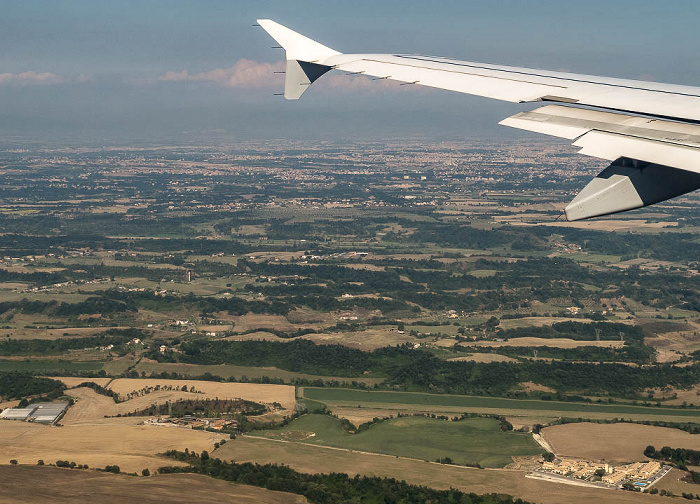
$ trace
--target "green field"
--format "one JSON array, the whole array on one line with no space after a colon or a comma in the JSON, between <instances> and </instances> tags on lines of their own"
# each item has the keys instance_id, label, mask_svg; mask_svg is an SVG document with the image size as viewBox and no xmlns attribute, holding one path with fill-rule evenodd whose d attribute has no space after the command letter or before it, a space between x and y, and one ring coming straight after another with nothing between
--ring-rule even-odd
<instances>
[{"instance_id":1,"label":"green field","mask_svg":"<svg viewBox=\"0 0 700 504\"><path fill-rule=\"evenodd\" d=\"M700 420L700 410L688 408L667 408L614 404L610 405L585 403L535 400L524 400L490 397L445 395L422 393L379 391L366 391L350 389L303 387L303 397L322 402L342 403L350 406L379 407L390 405L404 405L419 406L428 408L436 406L443 407L490 410L500 410L500 414L510 414L514 411L555 412L560 416L585 417L590 414L596 417L618 418L623 417L670 417L669 422L681 418Z\"/></svg>"},{"instance_id":2,"label":"green field","mask_svg":"<svg viewBox=\"0 0 700 504\"><path fill-rule=\"evenodd\" d=\"M92 371L98 371L103 369L103 362L74 362L59 360L12 360L0 359L0 371L9 371L44 372L48 373L57 372Z\"/></svg>"},{"instance_id":3,"label":"green field","mask_svg":"<svg viewBox=\"0 0 700 504\"><path fill-rule=\"evenodd\" d=\"M487 418L474 418L457 421L438 420L420 416L390 419L371 426L368 430L355 434L347 433L336 418L325 415L304 415L281 429L260 432L255 434L263 437L362 451L433 461L449 457L456 465L478 464L484 467L502 467L512 462L511 456L524 456L541 454L542 450L529 434L501 431L498 420Z\"/></svg>"}]
</instances>

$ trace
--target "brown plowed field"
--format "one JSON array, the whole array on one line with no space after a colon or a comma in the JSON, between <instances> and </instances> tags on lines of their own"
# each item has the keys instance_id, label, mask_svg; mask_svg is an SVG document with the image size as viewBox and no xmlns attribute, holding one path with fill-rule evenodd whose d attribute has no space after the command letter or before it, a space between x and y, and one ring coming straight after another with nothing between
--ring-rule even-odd
<instances>
[{"instance_id":1,"label":"brown plowed field","mask_svg":"<svg viewBox=\"0 0 700 504\"><path fill-rule=\"evenodd\" d=\"M0 504L108 504L138 503L143 504L220 504L225 503L248 504L302 504L307 502L305 498L297 495L271 491L250 486L238 485L198 475L160 475L148 478L117 475L80 470L61 469L48 467L0 466Z\"/></svg>"}]
</instances>

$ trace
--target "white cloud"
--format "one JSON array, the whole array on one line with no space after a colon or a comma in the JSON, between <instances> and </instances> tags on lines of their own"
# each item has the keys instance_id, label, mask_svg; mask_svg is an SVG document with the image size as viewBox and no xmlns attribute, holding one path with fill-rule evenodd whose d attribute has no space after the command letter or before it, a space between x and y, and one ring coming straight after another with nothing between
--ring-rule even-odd
<instances>
[{"instance_id":1,"label":"white cloud","mask_svg":"<svg viewBox=\"0 0 700 504\"><path fill-rule=\"evenodd\" d=\"M283 76L275 76L273 72L282 72L285 68L285 63L281 62L273 64L241 59L231 67L198 73L190 73L186 70L176 72L170 71L158 77L158 81L183 82L208 82L225 88L240 88L277 89L282 90L283 84ZM313 87L320 90L360 91L377 92L383 90L403 90L416 89L420 86L402 85L394 81L384 80L373 80L364 76L333 73L320 79Z\"/></svg>"},{"instance_id":2,"label":"white cloud","mask_svg":"<svg viewBox=\"0 0 700 504\"><path fill-rule=\"evenodd\" d=\"M242 59L229 68L217 69L205 72L191 74L186 70L178 72L170 71L158 77L159 81L192 81L209 82L226 88L268 88L274 85L279 85L279 80L272 77L275 71L284 71L284 62L274 64L262 63L246 59Z\"/></svg>"},{"instance_id":3,"label":"white cloud","mask_svg":"<svg viewBox=\"0 0 700 504\"><path fill-rule=\"evenodd\" d=\"M49 72L39 73L32 71L23 72L15 74L11 73L0 73L0 85L30 86L31 85L53 85L65 82L61 76Z\"/></svg>"}]
</instances>

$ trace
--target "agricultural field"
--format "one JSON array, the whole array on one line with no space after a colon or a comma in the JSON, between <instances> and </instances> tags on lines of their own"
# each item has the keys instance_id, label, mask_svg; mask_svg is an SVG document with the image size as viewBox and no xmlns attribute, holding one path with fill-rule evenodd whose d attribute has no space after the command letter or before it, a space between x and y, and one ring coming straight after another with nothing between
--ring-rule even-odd
<instances>
[{"instance_id":1,"label":"agricultural field","mask_svg":"<svg viewBox=\"0 0 700 504\"><path fill-rule=\"evenodd\" d=\"M696 495L698 486L699 485L687 482L688 473L677 469L672 469L667 476L662 479L657 485L659 491L664 490L672 492L674 495L679 496L685 493Z\"/></svg>"},{"instance_id":2,"label":"agricultural field","mask_svg":"<svg viewBox=\"0 0 700 504\"><path fill-rule=\"evenodd\" d=\"M162 475L146 478L90 471L20 465L16 467L0 466L0 504L92 504L96 502L107 504L122 504L126 502L137 502L147 504L160 504L164 502L175 504L189 504L196 502L203 504L219 504L223 502L234 502L242 504L302 504L308 502L301 496L242 485L237 485L198 475Z\"/></svg>"},{"instance_id":3,"label":"agricultural field","mask_svg":"<svg viewBox=\"0 0 700 504\"><path fill-rule=\"evenodd\" d=\"M283 428L253 434L273 439L321 445L357 451L371 452L429 461L448 458L458 465L479 465L483 467L504 467L513 461L512 457L540 455L542 449L528 434L501 431L498 420L486 418L474 418L457 421L451 421L420 417L408 417L391 419L380 422L359 433L349 433L342 428L340 421L327 415L312 414L302 416Z\"/></svg>"},{"instance_id":4,"label":"agricultural field","mask_svg":"<svg viewBox=\"0 0 700 504\"><path fill-rule=\"evenodd\" d=\"M0 359L0 371L14 371L34 373L47 373L74 372L79 373L84 371L91 372L95 372L100 371L105 364L101 362L74 362L66 360L62 360L44 359L40 360L30 359Z\"/></svg>"},{"instance_id":5,"label":"agricultural field","mask_svg":"<svg viewBox=\"0 0 700 504\"><path fill-rule=\"evenodd\" d=\"M26 149L0 144L0 172L8 181L0 190L0 409L29 401L74 400L58 428L4 420L0 428L0 502L7 484L27 488L44 473L33 499L49 498L48 485L56 486L54 503L66 502L71 484L100 499L119 486L125 497L162 491L163 500L178 502L188 487L188 501L300 502L304 500L185 475L130 479L101 473L29 467L38 461L69 460L95 468L114 463L129 472L174 463L160 456L166 450L208 451L215 457L289 464L302 471L381 475L439 488L511 493L533 502L633 502L634 495L558 485L526 478L522 470L542 449L526 433L502 432L496 419L480 417L454 422L405 414L423 413L453 417L466 413L501 416L523 430L566 417L697 422L700 384L700 249L697 193L629 216L572 224L556 220L574 190L598 171L551 142L535 144L547 157L534 158L530 141L512 145L465 142L337 145L304 143L108 148L38 146ZM563 453L625 456L637 454L642 443L697 446L681 432L630 425L572 424L545 428L545 437ZM237 438L216 447L226 433L192 429L183 424L145 425L145 412L162 414L164 404L243 399L271 407L257 418L235 418L228 426ZM300 402L315 409L325 406L336 416L304 415L283 426ZM388 416L394 416L351 435L343 428ZM484 465L489 470L466 469L467 463ZM431 462L445 457L462 466ZM586 452L579 439L594 440ZM605 446L608 434L620 440Z\"/></svg>"},{"instance_id":6,"label":"agricultural field","mask_svg":"<svg viewBox=\"0 0 700 504\"><path fill-rule=\"evenodd\" d=\"M159 397L161 393L167 395L160 400L171 400L175 397L184 397L188 398L197 397L204 398L235 399L239 398L264 403L279 403L283 408L293 411L296 401L294 387L285 385L277 385L242 383L223 383L207 381L186 380L148 379L134 379L120 378L109 383L108 388L125 398L130 395L138 395L137 399L151 400L151 398ZM190 390L194 388L195 392L181 391L182 387L186 387ZM156 386L161 390L155 391Z\"/></svg>"},{"instance_id":7,"label":"agricultural field","mask_svg":"<svg viewBox=\"0 0 700 504\"><path fill-rule=\"evenodd\" d=\"M325 472L338 472L353 475L357 474L393 478L398 474L409 483L444 489L455 488L474 493L506 493L533 503L550 504L560 504L566 501L587 504L631 504L639 502L639 494L551 483L526 477L527 472L519 470L484 470L420 461L393 456L349 451L314 445L266 439L258 436L244 436L231 441L215 452L217 457L244 462L249 461L263 463L271 462L285 464L298 471L310 473ZM664 504L669 498L650 495L644 495L644 502Z\"/></svg>"},{"instance_id":8,"label":"agricultural field","mask_svg":"<svg viewBox=\"0 0 700 504\"><path fill-rule=\"evenodd\" d=\"M506 341L484 341L474 345L492 348L507 347L511 346L520 347L539 347L570 348L585 347L620 348L624 346L624 342L620 341L579 341L563 338L533 338L513 338Z\"/></svg>"},{"instance_id":9,"label":"agricultural field","mask_svg":"<svg viewBox=\"0 0 700 504\"><path fill-rule=\"evenodd\" d=\"M700 450L700 436L677 429L624 423L610 424L582 423L550 426L542 430L542 436L552 447L557 455L585 458L591 460L601 460L621 462L628 462L642 460L644 449L649 445L657 447L670 446L674 448L681 447L687 449Z\"/></svg>"},{"instance_id":10,"label":"agricultural field","mask_svg":"<svg viewBox=\"0 0 700 504\"><path fill-rule=\"evenodd\" d=\"M203 382L193 381L120 379L106 385L127 400L118 402L89 388L81 387L68 389L64 393L75 401L60 422L61 428L25 422L3 421L0 431L0 451L6 459L0 462L6 464L13 458L26 465L40 459L47 461L67 460L97 468L115 464L130 472L149 468L152 472L166 462L159 455L169 449L212 450L215 443L228 436L221 433L166 426L143 425L143 417L122 417L127 414L147 408L153 404L164 404L168 401L212 399L245 399L265 404L280 403L289 415L295 408L294 387L275 385ZM73 378L62 378L70 385L76 385ZM190 389L195 388L194 392L180 390L186 383Z\"/></svg>"},{"instance_id":11,"label":"agricultural field","mask_svg":"<svg viewBox=\"0 0 700 504\"><path fill-rule=\"evenodd\" d=\"M325 403L332 409L336 407L377 408L398 411L452 412L478 412L509 416L535 417L539 416L585 418L614 419L623 417L635 420L660 420L684 422L697 422L700 413L686 409L637 406L621 404L598 404L570 402L525 400L490 397L482 397L399 392L304 387L299 393L302 397Z\"/></svg>"},{"instance_id":12,"label":"agricultural field","mask_svg":"<svg viewBox=\"0 0 700 504\"><path fill-rule=\"evenodd\" d=\"M125 472L140 472L146 467L152 472L164 465L169 465L160 455L164 450L188 448L199 451L212 449L214 444L222 438L222 434L186 429L141 425L142 418L94 418L87 420L78 414L74 421L70 417L62 427L52 427L28 422L4 421L0 430L0 452L3 456L2 464L7 464L13 459L22 464L36 464L37 460L51 461L62 460L74 461L79 464L87 464L92 468L101 468L107 465L117 465Z\"/></svg>"}]
</instances>

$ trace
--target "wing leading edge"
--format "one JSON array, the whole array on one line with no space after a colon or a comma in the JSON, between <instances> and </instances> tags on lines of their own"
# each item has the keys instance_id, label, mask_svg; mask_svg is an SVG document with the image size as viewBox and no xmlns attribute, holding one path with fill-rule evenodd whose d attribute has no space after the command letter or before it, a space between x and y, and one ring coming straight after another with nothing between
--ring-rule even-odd
<instances>
[{"instance_id":1,"label":"wing leading edge","mask_svg":"<svg viewBox=\"0 0 700 504\"><path fill-rule=\"evenodd\" d=\"M700 124L700 92L700 88L485 64L425 56L378 54L343 54L270 20L257 21L285 50L287 62L284 96L288 99L297 99L319 78L331 69L431 87L517 103L530 102L555 102L569 105L546 106L531 112L518 114L502 121L503 125L573 140L583 154L612 161L611 165L591 181L565 209L567 220L586 219L647 206L700 188ZM594 107L616 112L581 109L576 106Z\"/></svg>"}]
</instances>

